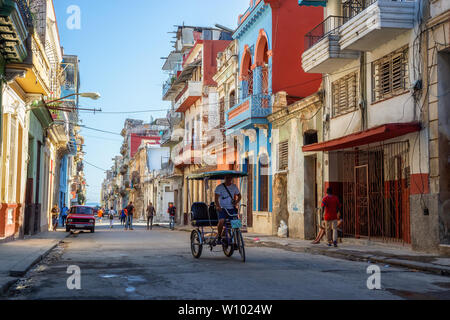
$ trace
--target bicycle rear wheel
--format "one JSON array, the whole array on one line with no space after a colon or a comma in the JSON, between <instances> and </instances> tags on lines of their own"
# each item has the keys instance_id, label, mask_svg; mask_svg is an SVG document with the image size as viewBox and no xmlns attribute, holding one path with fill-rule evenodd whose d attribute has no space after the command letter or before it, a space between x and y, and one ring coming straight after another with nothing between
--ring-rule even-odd
<instances>
[{"instance_id":1,"label":"bicycle rear wheel","mask_svg":"<svg viewBox=\"0 0 450 320\"><path fill-rule=\"evenodd\" d=\"M202 253L202 247L203 247L201 239L201 235L200 231L196 230L193 230L191 234L191 251L194 258L199 259Z\"/></svg>"},{"instance_id":2,"label":"bicycle rear wheel","mask_svg":"<svg viewBox=\"0 0 450 320\"><path fill-rule=\"evenodd\" d=\"M242 262L245 262L246 260L245 247L243 238L241 230L237 229L236 231L235 229L235 235L236 241L241 258Z\"/></svg>"}]
</instances>

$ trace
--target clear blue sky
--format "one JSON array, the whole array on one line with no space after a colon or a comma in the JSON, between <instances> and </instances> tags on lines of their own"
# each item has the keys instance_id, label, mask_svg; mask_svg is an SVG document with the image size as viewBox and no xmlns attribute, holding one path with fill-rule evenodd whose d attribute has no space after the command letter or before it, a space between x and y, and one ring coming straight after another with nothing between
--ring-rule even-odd
<instances>
[{"instance_id":1,"label":"clear blue sky","mask_svg":"<svg viewBox=\"0 0 450 320\"><path fill-rule=\"evenodd\" d=\"M98 92L103 96L99 101L81 100L80 107L94 107L111 112L166 109L171 105L161 100L161 86L167 77L161 69L163 62L160 58L167 56L172 49L172 35L167 32L175 30L174 25L184 24L188 25L213 26L217 23L235 29L238 15L244 12L249 4L249 0L167 0L163 1L149 0L54 0L61 42L66 54L78 55L80 60L81 92ZM120 136L83 129L82 133L85 137L85 160L101 168L108 169L113 165L111 159L119 153L122 140ZM165 117L165 111L140 114L103 114L81 113L82 125L119 133L127 117L149 121L150 117ZM88 186L87 202L99 202L101 183L106 175L101 171L85 163L85 170ZM72 5L78 5L81 10L81 30L69 30L65 24L69 16L66 9Z\"/></svg>"}]
</instances>

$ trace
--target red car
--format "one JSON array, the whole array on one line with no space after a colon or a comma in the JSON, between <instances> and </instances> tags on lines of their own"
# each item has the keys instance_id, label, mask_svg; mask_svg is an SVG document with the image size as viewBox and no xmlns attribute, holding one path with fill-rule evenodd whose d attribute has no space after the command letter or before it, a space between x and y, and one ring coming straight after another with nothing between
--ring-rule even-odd
<instances>
[{"instance_id":1,"label":"red car","mask_svg":"<svg viewBox=\"0 0 450 320\"><path fill-rule=\"evenodd\" d=\"M66 232L70 232L72 230L88 230L92 233L96 232L95 231L95 223L94 208L87 206L72 206L66 221Z\"/></svg>"}]
</instances>

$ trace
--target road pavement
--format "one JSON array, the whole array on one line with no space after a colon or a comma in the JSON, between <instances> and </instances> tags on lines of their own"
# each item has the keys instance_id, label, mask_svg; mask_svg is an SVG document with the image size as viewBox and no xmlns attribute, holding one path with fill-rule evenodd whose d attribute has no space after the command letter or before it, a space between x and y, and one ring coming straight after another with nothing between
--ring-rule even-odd
<instances>
[{"instance_id":1,"label":"road pavement","mask_svg":"<svg viewBox=\"0 0 450 320\"><path fill-rule=\"evenodd\" d=\"M110 230L106 220L97 227L96 233L76 232L65 239L40 263L33 268L10 289L5 299L199 299L250 299L255 300L278 299L450 299L450 278L447 277L380 265L381 290L370 290L367 286L369 263L343 260L324 256L295 252L274 248L247 246L247 263L242 263L237 255L227 259L219 248L212 252L205 248L201 259L197 260L192 257L190 250L189 233L157 227L148 232L143 225L137 225L133 231L125 231L118 223ZM75 274L67 272L70 265L72 270L80 270L80 289L76 288Z\"/></svg>"}]
</instances>

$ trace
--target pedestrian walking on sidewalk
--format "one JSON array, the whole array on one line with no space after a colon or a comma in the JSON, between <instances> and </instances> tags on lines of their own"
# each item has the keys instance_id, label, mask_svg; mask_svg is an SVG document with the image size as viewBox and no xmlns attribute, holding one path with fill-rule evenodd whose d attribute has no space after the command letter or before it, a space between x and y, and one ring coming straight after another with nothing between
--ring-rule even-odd
<instances>
[{"instance_id":1,"label":"pedestrian walking on sidewalk","mask_svg":"<svg viewBox=\"0 0 450 320\"><path fill-rule=\"evenodd\" d=\"M65 224L68 214L69 209L68 208L66 205L65 203L61 211L61 215L62 227L66 226L65 225Z\"/></svg>"},{"instance_id":2,"label":"pedestrian walking on sidewalk","mask_svg":"<svg viewBox=\"0 0 450 320\"><path fill-rule=\"evenodd\" d=\"M58 223L59 213L60 212L57 204L56 203L52 209L51 208L52 223L53 231L56 231L57 227L58 227Z\"/></svg>"},{"instance_id":3,"label":"pedestrian walking on sidewalk","mask_svg":"<svg viewBox=\"0 0 450 320\"><path fill-rule=\"evenodd\" d=\"M130 202L128 206L126 208L127 213L127 217L125 226L125 230L129 229L130 230L134 230L132 226L133 221L134 207L132 202Z\"/></svg>"},{"instance_id":4,"label":"pedestrian walking on sidewalk","mask_svg":"<svg viewBox=\"0 0 450 320\"><path fill-rule=\"evenodd\" d=\"M169 205L168 211L167 211L169 215L169 224L170 230L174 230L175 222L176 208L172 202L170 202Z\"/></svg>"},{"instance_id":5,"label":"pedestrian walking on sidewalk","mask_svg":"<svg viewBox=\"0 0 450 320\"><path fill-rule=\"evenodd\" d=\"M110 210L109 211L110 229L111 228L112 230L113 226L114 216L116 213L114 209L113 208L112 206Z\"/></svg>"},{"instance_id":6,"label":"pedestrian walking on sidewalk","mask_svg":"<svg viewBox=\"0 0 450 320\"><path fill-rule=\"evenodd\" d=\"M337 247L338 229L338 212L340 212L340 202L338 197L332 194L332 188L327 188L327 195L323 198L322 203L322 216L324 217L326 234L327 236L328 246L332 246Z\"/></svg>"},{"instance_id":7,"label":"pedestrian walking on sidewalk","mask_svg":"<svg viewBox=\"0 0 450 320\"><path fill-rule=\"evenodd\" d=\"M153 224L153 220L155 213L155 209L152 203L150 201L149 204L146 210L147 216L147 230L152 229Z\"/></svg>"}]
</instances>

